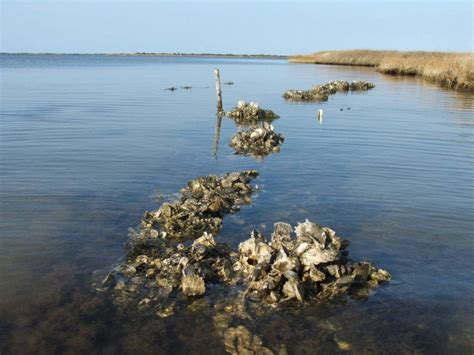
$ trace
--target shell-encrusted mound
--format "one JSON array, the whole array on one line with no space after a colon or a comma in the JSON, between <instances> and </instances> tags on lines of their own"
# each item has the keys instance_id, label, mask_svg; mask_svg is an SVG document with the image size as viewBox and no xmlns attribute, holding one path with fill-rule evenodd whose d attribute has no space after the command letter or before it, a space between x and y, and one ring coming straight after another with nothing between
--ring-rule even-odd
<instances>
[{"instance_id":1,"label":"shell-encrusted mound","mask_svg":"<svg viewBox=\"0 0 474 355\"><path fill-rule=\"evenodd\" d=\"M316 102L327 101L329 97L337 92L358 91L364 90L365 91L373 88L376 86L374 84L364 81L354 81L351 83L342 80L330 81L327 84L317 85L308 90L289 90L284 93L283 96L284 99L290 101L301 101Z\"/></svg>"},{"instance_id":2,"label":"shell-encrusted mound","mask_svg":"<svg viewBox=\"0 0 474 355\"><path fill-rule=\"evenodd\" d=\"M259 158L264 157L272 153L279 152L281 144L284 142L284 138L282 134L276 133L272 125L264 122L262 125L253 127L246 130L241 130L234 135L231 141L230 146L235 150L236 154L245 155L250 155Z\"/></svg>"},{"instance_id":3,"label":"shell-encrusted mound","mask_svg":"<svg viewBox=\"0 0 474 355\"><path fill-rule=\"evenodd\" d=\"M389 280L391 276L385 270L379 269L369 262L353 262L347 258L347 253L348 242L338 237L332 229L318 225L307 220L303 223L299 223L293 233L291 225L284 223L276 223L270 242L266 241L264 237L257 231L252 232L252 237L239 245L239 261L236 268L242 272L244 278L248 284L246 295L253 300L271 304L275 304L292 299L296 299L301 302L306 299L325 299L335 297L343 293L355 291L361 288L371 288Z\"/></svg>"},{"instance_id":4,"label":"shell-encrusted mound","mask_svg":"<svg viewBox=\"0 0 474 355\"><path fill-rule=\"evenodd\" d=\"M375 87L376 86L372 83L364 81L352 81L350 85L350 90L353 91L366 91Z\"/></svg>"},{"instance_id":5,"label":"shell-encrusted mound","mask_svg":"<svg viewBox=\"0 0 474 355\"><path fill-rule=\"evenodd\" d=\"M387 271L377 268L370 262L354 262L347 258L348 242L338 237L332 229L318 225L307 220L294 229L287 223L277 222L269 242L257 231L253 231L249 239L241 242L237 250L233 250L226 244L216 242L211 234L205 233L190 245L172 243L168 240L159 238L160 246L153 257L143 254L130 259L117 267L102 282L101 289L111 291L115 304L128 308L134 305L140 310L149 309L161 317L171 315L177 299L199 297L205 296L218 286L221 292L226 289L227 294L240 294L255 305L275 307L289 301L305 302L313 300L320 301L346 294L367 297L368 290L390 280L390 275ZM233 287L238 292L231 292Z\"/></svg>"},{"instance_id":6,"label":"shell-encrusted mound","mask_svg":"<svg viewBox=\"0 0 474 355\"><path fill-rule=\"evenodd\" d=\"M161 237L176 240L190 240L198 238L205 232L217 235L221 227L223 216L229 213L234 213L239 210L240 205L250 203L253 189L249 182L259 175L255 170L230 173L221 177L213 175L202 177L189 181L187 187L181 190L181 199L175 202L165 203L156 211L145 213L138 236L132 240L136 247L143 243L152 243L154 238Z\"/></svg>"},{"instance_id":7,"label":"shell-encrusted mound","mask_svg":"<svg viewBox=\"0 0 474 355\"><path fill-rule=\"evenodd\" d=\"M234 120L237 124L242 125L254 125L260 122L265 121L270 122L280 117L271 110L261 109L258 103L252 102L239 101L236 107L231 111L226 113L226 115Z\"/></svg>"}]
</instances>

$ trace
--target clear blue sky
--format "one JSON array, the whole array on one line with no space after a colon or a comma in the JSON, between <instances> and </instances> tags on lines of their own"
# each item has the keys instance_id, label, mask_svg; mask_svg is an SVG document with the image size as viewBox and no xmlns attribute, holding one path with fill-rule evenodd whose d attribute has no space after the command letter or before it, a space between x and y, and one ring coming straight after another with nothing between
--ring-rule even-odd
<instances>
[{"instance_id":1,"label":"clear blue sky","mask_svg":"<svg viewBox=\"0 0 474 355\"><path fill-rule=\"evenodd\" d=\"M472 3L432 1L414 2L401 0L392 2L375 1L289 2L271 1L249 2L233 2L224 0L204 3L193 1L168 2L162 1L148 2L126 1L43 1L1 0L1 51L6 52L150 52L189 52L286 54L307 53L322 50L359 48L413 50L472 51Z\"/></svg>"}]
</instances>

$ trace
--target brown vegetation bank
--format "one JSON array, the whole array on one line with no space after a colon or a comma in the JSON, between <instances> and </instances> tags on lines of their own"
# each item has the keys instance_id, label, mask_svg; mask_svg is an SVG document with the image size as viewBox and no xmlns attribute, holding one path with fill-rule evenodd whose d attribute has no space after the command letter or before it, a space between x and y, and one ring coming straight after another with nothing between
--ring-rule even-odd
<instances>
[{"instance_id":1,"label":"brown vegetation bank","mask_svg":"<svg viewBox=\"0 0 474 355\"><path fill-rule=\"evenodd\" d=\"M418 76L429 81L437 83L442 86L456 90L463 91L474 92L474 53L430 52L416 51L412 52L392 51L360 50L341 50L339 51L329 51L319 52L307 55L298 55L289 57L289 62L303 63L341 65L360 66L368 66L375 67L377 71L385 74Z\"/></svg>"}]
</instances>

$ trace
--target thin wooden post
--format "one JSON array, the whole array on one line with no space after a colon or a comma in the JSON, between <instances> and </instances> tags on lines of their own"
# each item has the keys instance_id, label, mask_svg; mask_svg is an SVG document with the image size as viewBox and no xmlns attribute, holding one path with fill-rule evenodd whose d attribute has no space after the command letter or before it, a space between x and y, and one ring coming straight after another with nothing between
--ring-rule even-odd
<instances>
[{"instance_id":1,"label":"thin wooden post","mask_svg":"<svg viewBox=\"0 0 474 355\"><path fill-rule=\"evenodd\" d=\"M214 157L217 161L218 157L218 153L220 137L221 124L222 120L222 115L218 113L216 116L216 123L215 127L214 136L213 149Z\"/></svg>"},{"instance_id":2,"label":"thin wooden post","mask_svg":"<svg viewBox=\"0 0 474 355\"><path fill-rule=\"evenodd\" d=\"M317 112L317 118L320 124L322 123L323 119L323 110L321 109L320 108Z\"/></svg>"},{"instance_id":3,"label":"thin wooden post","mask_svg":"<svg viewBox=\"0 0 474 355\"><path fill-rule=\"evenodd\" d=\"M222 94L221 89L220 74L219 69L215 68L217 69L214 69L215 81L216 88L217 104L217 110L218 114L220 114L224 112L222 102Z\"/></svg>"}]
</instances>

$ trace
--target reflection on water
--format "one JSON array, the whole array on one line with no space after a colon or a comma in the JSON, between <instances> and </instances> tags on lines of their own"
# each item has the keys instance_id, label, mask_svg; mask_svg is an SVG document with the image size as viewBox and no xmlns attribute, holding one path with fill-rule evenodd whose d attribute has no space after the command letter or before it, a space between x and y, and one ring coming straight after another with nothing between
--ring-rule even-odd
<instances>
[{"instance_id":1,"label":"reflection on water","mask_svg":"<svg viewBox=\"0 0 474 355\"><path fill-rule=\"evenodd\" d=\"M0 58L2 68L0 222L0 352L5 353L43 352L87 352L224 353L224 346L215 329L212 309L195 305L172 317L164 319L119 314L107 300L91 292L90 284L121 259L128 228L137 225L144 210L157 207L151 196L158 187L167 197L177 192L182 185L196 176L248 169L258 169L260 191L253 205L226 219L220 237L235 246L255 227L270 232L275 221L297 222L309 218L331 227L351 242L352 259L368 258L392 273L395 282L379 290L366 301L345 301L340 304L312 305L301 309L289 308L273 313L235 321L259 336L265 346L276 352L284 345L288 353L315 351L331 353L348 344L354 352L439 353L472 353L474 333L472 254L473 249L473 95L450 92L412 78L389 77L364 68L288 64L282 61L222 59L77 56L57 57L37 56ZM256 101L281 115L275 126L285 137L284 150L261 161L234 155L228 143L237 130L232 120L215 118L215 99L212 72L219 66L223 81L234 81L235 85L223 87L226 102ZM336 79L374 81L376 88L366 93L335 94L328 102L315 105L287 103L280 96L291 87L306 87ZM185 83L193 89L168 92L162 88ZM324 125L315 124L316 110L324 109Z\"/></svg>"}]
</instances>

